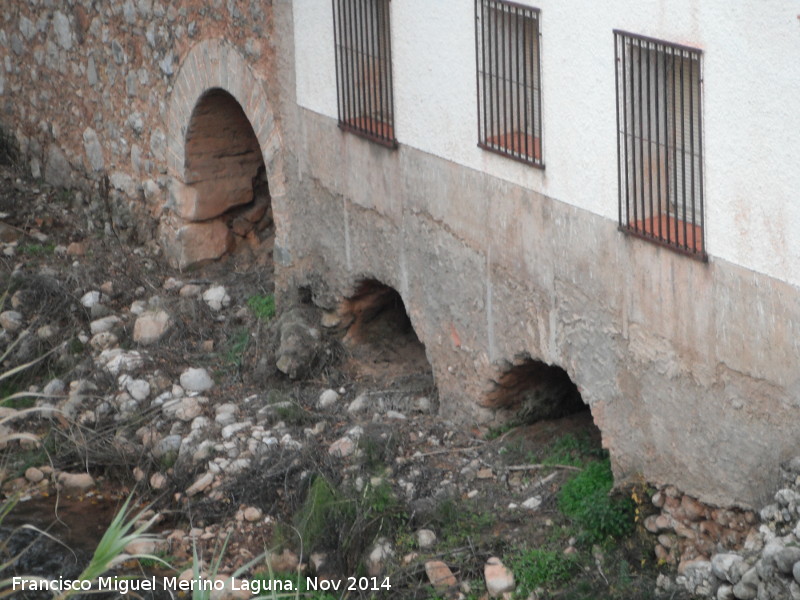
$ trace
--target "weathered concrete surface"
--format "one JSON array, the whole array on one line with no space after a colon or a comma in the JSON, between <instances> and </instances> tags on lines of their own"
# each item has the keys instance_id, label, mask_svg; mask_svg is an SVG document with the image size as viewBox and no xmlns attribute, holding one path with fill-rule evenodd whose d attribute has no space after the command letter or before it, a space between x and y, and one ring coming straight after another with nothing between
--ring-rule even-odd
<instances>
[{"instance_id":1,"label":"weathered concrete surface","mask_svg":"<svg viewBox=\"0 0 800 600\"><path fill-rule=\"evenodd\" d=\"M713 258L706 264L620 234L614 222L409 148L391 152L339 132L334 121L304 110L300 116L302 136L295 146L302 178L291 214L292 229L279 275L283 289L323 279L329 287L319 297L348 295L357 280L372 276L399 290L433 367L446 416L487 422L502 417L479 406L501 363L525 354L564 368L579 387L610 450L616 476L621 481L642 476L655 483L672 483L713 503L756 505L770 494L778 476L778 463L800 450L793 417L800 403L800 377L796 357L800 355L800 292L791 286Z\"/></svg>"}]
</instances>

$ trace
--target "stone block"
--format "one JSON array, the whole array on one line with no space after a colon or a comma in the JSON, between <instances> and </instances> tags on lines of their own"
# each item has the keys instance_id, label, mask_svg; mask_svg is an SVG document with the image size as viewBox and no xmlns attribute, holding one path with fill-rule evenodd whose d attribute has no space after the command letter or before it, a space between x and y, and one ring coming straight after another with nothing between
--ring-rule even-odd
<instances>
[{"instance_id":1,"label":"stone block","mask_svg":"<svg viewBox=\"0 0 800 600\"><path fill-rule=\"evenodd\" d=\"M160 237L166 256L172 265L181 269L185 269L204 264L217 259L224 255L230 249L232 242L232 233L221 219L216 219L199 223L163 222L160 228Z\"/></svg>"}]
</instances>

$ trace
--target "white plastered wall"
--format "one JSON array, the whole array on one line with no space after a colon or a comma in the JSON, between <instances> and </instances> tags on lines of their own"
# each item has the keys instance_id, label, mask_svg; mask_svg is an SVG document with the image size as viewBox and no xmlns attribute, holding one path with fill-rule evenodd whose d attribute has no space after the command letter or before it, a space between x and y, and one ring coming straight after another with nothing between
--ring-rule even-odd
<instances>
[{"instance_id":1,"label":"white plastered wall","mask_svg":"<svg viewBox=\"0 0 800 600\"><path fill-rule=\"evenodd\" d=\"M391 5L396 134L399 143L518 184L612 220L617 216L617 164L613 29L620 29L703 50L703 130L707 250L712 260L720 258L800 286L800 21L796 4L779 0L617 0L606 2L548 0L519 2L541 9L544 152L544 171L477 149L477 122L473 1L466 0L394 0ZM330 0L294 0L294 12L297 100L300 106L335 119L337 115L332 9Z\"/></svg>"}]
</instances>

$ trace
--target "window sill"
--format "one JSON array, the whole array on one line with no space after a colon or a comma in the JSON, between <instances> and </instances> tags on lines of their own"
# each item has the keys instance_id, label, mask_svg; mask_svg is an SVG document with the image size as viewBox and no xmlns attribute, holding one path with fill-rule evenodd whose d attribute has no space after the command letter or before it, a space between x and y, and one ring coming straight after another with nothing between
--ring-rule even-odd
<instances>
[{"instance_id":1,"label":"window sill","mask_svg":"<svg viewBox=\"0 0 800 600\"><path fill-rule=\"evenodd\" d=\"M509 158L520 161L535 167L544 168L542 160L541 145L540 138L513 131L511 132L489 137L484 141L480 141L478 146L483 149L500 154Z\"/></svg>"},{"instance_id":2,"label":"window sill","mask_svg":"<svg viewBox=\"0 0 800 600\"><path fill-rule=\"evenodd\" d=\"M620 225L620 229L624 232L667 247L671 249L704 262L709 260L704 248L703 228L671 216L662 214L657 216L645 218Z\"/></svg>"},{"instance_id":3,"label":"window sill","mask_svg":"<svg viewBox=\"0 0 800 600\"><path fill-rule=\"evenodd\" d=\"M358 117L339 122L339 127L343 130L365 138L371 141L389 148L394 149L398 148L398 143L394 136L394 130L392 125L369 117Z\"/></svg>"}]
</instances>

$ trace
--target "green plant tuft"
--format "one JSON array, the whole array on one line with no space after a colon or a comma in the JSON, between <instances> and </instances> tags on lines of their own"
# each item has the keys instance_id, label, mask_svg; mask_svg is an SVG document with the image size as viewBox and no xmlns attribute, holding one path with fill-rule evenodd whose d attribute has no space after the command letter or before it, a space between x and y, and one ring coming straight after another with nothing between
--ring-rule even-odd
<instances>
[{"instance_id":1,"label":"green plant tuft","mask_svg":"<svg viewBox=\"0 0 800 600\"><path fill-rule=\"evenodd\" d=\"M611 471L609 458L588 464L583 470L563 486L558 498L559 509L581 529L580 540L587 543L602 543L614 538L624 537L632 531L634 520L634 503L628 498L616 498L609 494L613 486L613 475Z\"/></svg>"},{"instance_id":2,"label":"green plant tuft","mask_svg":"<svg viewBox=\"0 0 800 600\"><path fill-rule=\"evenodd\" d=\"M256 295L250 296L247 300L247 305L260 320L268 322L276 315L276 308L274 295L270 294L268 295Z\"/></svg>"},{"instance_id":3,"label":"green plant tuft","mask_svg":"<svg viewBox=\"0 0 800 600\"><path fill-rule=\"evenodd\" d=\"M514 554L508 559L508 565L514 574L517 581L517 591L521 598L533 592L539 586L550 587L570 580L578 569L578 563L572 555L565 555L561 552L536 549L526 549Z\"/></svg>"}]
</instances>

